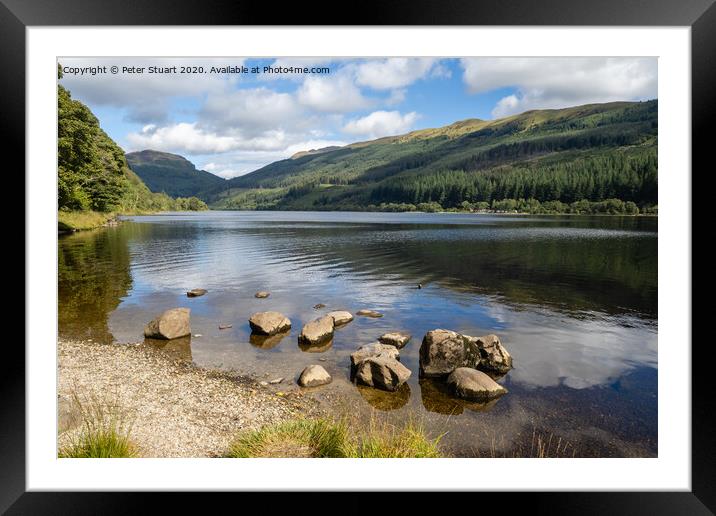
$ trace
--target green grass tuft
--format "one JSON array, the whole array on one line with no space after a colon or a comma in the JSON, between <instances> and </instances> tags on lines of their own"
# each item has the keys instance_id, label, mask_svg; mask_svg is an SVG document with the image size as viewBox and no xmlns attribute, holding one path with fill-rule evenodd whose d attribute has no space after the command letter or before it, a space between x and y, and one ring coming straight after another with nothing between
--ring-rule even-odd
<instances>
[{"instance_id":1,"label":"green grass tuft","mask_svg":"<svg viewBox=\"0 0 716 516\"><path fill-rule=\"evenodd\" d=\"M259 457L345 457L347 452L348 432L347 425L342 421L335 423L325 419L300 419L266 426L258 430L245 433L239 436L230 448L229 456L238 458Z\"/></svg>"},{"instance_id":2,"label":"green grass tuft","mask_svg":"<svg viewBox=\"0 0 716 516\"><path fill-rule=\"evenodd\" d=\"M115 402L107 403L93 393L83 398L73 391L73 404L79 414L81 425L76 431L70 431L58 452L58 458L123 458L136 457L138 453L136 447L130 439L131 423L125 410Z\"/></svg>"},{"instance_id":3,"label":"green grass tuft","mask_svg":"<svg viewBox=\"0 0 716 516\"><path fill-rule=\"evenodd\" d=\"M61 231L73 231L94 229L100 227L114 218L117 214L92 211L70 211L60 210L58 213L58 229Z\"/></svg>"},{"instance_id":4,"label":"green grass tuft","mask_svg":"<svg viewBox=\"0 0 716 516\"><path fill-rule=\"evenodd\" d=\"M322 419L301 419L265 426L258 430L242 433L231 445L228 456L236 458L263 457L301 457L316 458L323 457L346 458L406 458L441 457L438 445L440 438L429 439L421 425L410 422L400 429L385 425L379 426L372 422L367 430L351 432L345 419L334 421Z\"/></svg>"}]
</instances>

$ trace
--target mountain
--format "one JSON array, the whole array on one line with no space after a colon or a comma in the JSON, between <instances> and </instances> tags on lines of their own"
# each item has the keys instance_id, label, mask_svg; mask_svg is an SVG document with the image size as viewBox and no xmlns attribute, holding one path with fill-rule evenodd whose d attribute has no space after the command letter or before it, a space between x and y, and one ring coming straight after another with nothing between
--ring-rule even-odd
<instances>
[{"instance_id":1,"label":"mountain","mask_svg":"<svg viewBox=\"0 0 716 516\"><path fill-rule=\"evenodd\" d=\"M144 150L126 154L126 158L131 168L153 192L163 192L173 197L179 197L196 196L206 200L206 192L211 190L220 189L226 184L226 180L206 171L196 169L194 165L182 156L153 150Z\"/></svg>"},{"instance_id":2,"label":"mountain","mask_svg":"<svg viewBox=\"0 0 716 516\"><path fill-rule=\"evenodd\" d=\"M572 203L583 200L595 202L618 199L642 206L657 204L657 100L643 102L616 102L546 110L535 110L496 120L467 119L439 128L419 130L402 135L301 153L228 181L224 187L208 193L207 198L212 207L234 209L369 209L391 204L414 205L429 203L445 208L461 207L466 203L492 203L509 199L535 199L540 202Z\"/></svg>"}]
</instances>

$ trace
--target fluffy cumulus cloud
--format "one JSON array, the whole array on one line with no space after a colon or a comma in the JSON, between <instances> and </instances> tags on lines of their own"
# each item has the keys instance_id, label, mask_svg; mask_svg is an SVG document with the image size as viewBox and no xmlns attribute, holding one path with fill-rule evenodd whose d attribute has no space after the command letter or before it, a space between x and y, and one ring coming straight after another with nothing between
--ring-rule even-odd
<instances>
[{"instance_id":1,"label":"fluffy cumulus cloud","mask_svg":"<svg viewBox=\"0 0 716 516\"><path fill-rule=\"evenodd\" d=\"M378 138L384 136L395 135L410 131L420 116L415 112L410 112L402 115L399 111L375 111L364 117L351 120L343 126L343 131L348 134L369 138Z\"/></svg>"},{"instance_id":2,"label":"fluffy cumulus cloud","mask_svg":"<svg viewBox=\"0 0 716 516\"><path fill-rule=\"evenodd\" d=\"M277 92L267 88L261 87L237 90L208 96L200 111L200 119L206 124L218 129L225 129L238 130L245 134L254 136L266 130L291 124L304 115L304 110L292 94Z\"/></svg>"},{"instance_id":3,"label":"fluffy cumulus cloud","mask_svg":"<svg viewBox=\"0 0 716 516\"><path fill-rule=\"evenodd\" d=\"M344 113L369 108L373 102L365 97L348 74L343 73L336 76L309 76L303 82L297 93L297 98L300 103L308 108L321 112Z\"/></svg>"},{"instance_id":4,"label":"fluffy cumulus cloud","mask_svg":"<svg viewBox=\"0 0 716 516\"><path fill-rule=\"evenodd\" d=\"M464 82L471 93L476 94L483 93L506 87L515 88L516 92L499 99L492 112L492 116L499 117L522 112L530 109L555 108L590 103L620 100L643 100L657 97L657 58L599 58L595 57L571 58L466 58L461 60Z\"/></svg>"},{"instance_id":5,"label":"fluffy cumulus cloud","mask_svg":"<svg viewBox=\"0 0 716 516\"><path fill-rule=\"evenodd\" d=\"M356 82L360 85L379 90L402 88L428 76L433 69L438 64L436 59L430 58L387 58L387 59L367 61L356 66Z\"/></svg>"}]
</instances>

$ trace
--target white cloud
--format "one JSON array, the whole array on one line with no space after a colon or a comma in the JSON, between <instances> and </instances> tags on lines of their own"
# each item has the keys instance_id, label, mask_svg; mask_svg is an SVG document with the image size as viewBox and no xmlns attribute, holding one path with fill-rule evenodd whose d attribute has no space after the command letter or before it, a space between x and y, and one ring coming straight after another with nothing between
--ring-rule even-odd
<instances>
[{"instance_id":1,"label":"white cloud","mask_svg":"<svg viewBox=\"0 0 716 516\"><path fill-rule=\"evenodd\" d=\"M290 93L281 93L265 88L242 89L231 92L209 95L200 112L200 118L204 124L216 128L230 128L238 131L244 135L255 135L269 128L279 128L291 123L303 115L303 109Z\"/></svg>"},{"instance_id":2,"label":"white cloud","mask_svg":"<svg viewBox=\"0 0 716 516\"><path fill-rule=\"evenodd\" d=\"M113 66L144 68L144 73L129 73L85 75L65 73L61 83L71 92L74 97L91 104L126 108L128 120L144 124L166 122L170 103L171 97L197 97L210 93L223 91L238 80L236 77L217 74L173 74L147 73L150 66L162 67L181 66L203 66L206 70L213 66L237 66L243 64L246 59L238 58L63 58L59 59L61 66L78 68L87 67L106 66L108 70Z\"/></svg>"},{"instance_id":3,"label":"white cloud","mask_svg":"<svg viewBox=\"0 0 716 516\"><path fill-rule=\"evenodd\" d=\"M363 136L372 139L384 136L401 134L410 130L420 116L415 112L407 113L403 115L398 111L375 111L367 116L349 121L343 128L343 131L348 134Z\"/></svg>"},{"instance_id":4,"label":"white cloud","mask_svg":"<svg viewBox=\"0 0 716 516\"><path fill-rule=\"evenodd\" d=\"M205 154L226 152L236 148L236 142L233 138L206 132L197 127L197 123L180 123L162 127L148 125L143 128L141 132L128 134L127 139L134 150L145 149L150 149L171 152L187 152L197 154Z\"/></svg>"},{"instance_id":5,"label":"white cloud","mask_svg":"<svg viewBox=\"0 0 716 516\"><path fill-rule=\"evenodd\" d=\"M346 73L326 77L310 76L306 78L297 93L298 101L305 106L320 112L343 113L368 108L373 102L363 96L360 90L353 82L350 76Z\"/></svg>"},{"instance_id":6,"label":"white cloud","mask_svg":"<svg viewBox=\"0 0 716 516\"><path fill-rule=\"evenodd\" d=\"M576 58L467 58L460 60L464 71L463 80L471 93L483 93L506 87L516 88L517 92L504 97L498 101L492 113L495 118L534 109L557 108L582 104L620 100L643 100L657 97L657 58L614 58L582 57Z\"/></svg>"},{"instance_id":7,"label":"white cloud","mask_svg":"<svg viewBox=\"0 0 716 516\"><path fill-rule=\"evenodd\" d=\"M402 88L409 85L418 80L426 77L436 64L437 60L430 58L390 58L382 60L370 61L356 65L356 80L357 84L379 90L387 89Z\"/></svg>"}]
</instances>

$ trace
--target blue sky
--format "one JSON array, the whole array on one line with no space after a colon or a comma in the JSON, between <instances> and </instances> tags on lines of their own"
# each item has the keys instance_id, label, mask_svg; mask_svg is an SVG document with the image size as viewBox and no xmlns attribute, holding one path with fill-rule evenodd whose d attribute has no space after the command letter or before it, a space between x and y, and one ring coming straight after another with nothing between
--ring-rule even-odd
<instances>
[{"instance_id":1,"label":"blue sky","mask_svg":"<svg viewBox=\"0 0 716 516\"><path fill-rule=\"evenodd\" d=\"M102 128L126 151L152 149L182 154L200 168L227 178L244 174L299 151L405 133L412 130L440 126L468 118L495 119L532 109L557 108L595 102L657 98L657 58L368 58L364 59L306 58L249 59L245 58L59 58L66 71L61 82L75 98L87 104L99 118ZM328 67L330 73L252 73L255 66L262 70L265 65L284 69ZM204 74L149 73L149 66L168 68L174 66L204 67ZM210 73L210 67L245 66L249 73ZM120 73L86 73L93 66L119 67ZM122 68L127 66L144 67L141 73L123 73Z\"/></svg>"}]
</instances>

